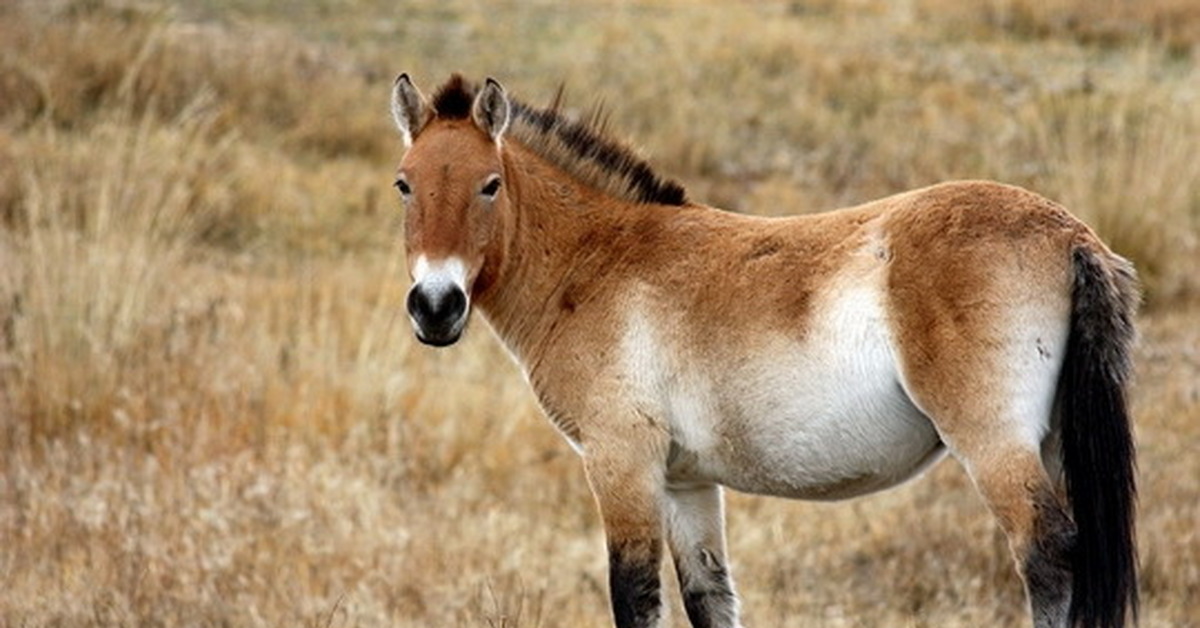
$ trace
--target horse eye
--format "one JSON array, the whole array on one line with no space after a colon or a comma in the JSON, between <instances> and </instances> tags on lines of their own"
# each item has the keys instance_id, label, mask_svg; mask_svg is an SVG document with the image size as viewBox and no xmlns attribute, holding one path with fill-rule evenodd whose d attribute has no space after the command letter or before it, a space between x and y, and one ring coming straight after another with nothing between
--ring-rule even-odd
<instances>
[{"instance_id":1,"label":"horse eye","mask_svg":"<svg viewBox=\"0 0 1200 628\"><path fill-rule=\"evenodd\" d=\"M482 188L480 193L484 196L489 198L494 198L501 186L501 178L497 175L493 175Z\"/></svg>"},{"instance_id":2,"label":"horse eye","mask_svg":"<svg viewBox=\"0 0 1200 628\"><path fill-rule=\"evenodd\" d=\"M401 195L406 196L410 195L412 191L408 183L403 179L397 179L393 185L398 191Z\"/></svg>"}]
</instances>

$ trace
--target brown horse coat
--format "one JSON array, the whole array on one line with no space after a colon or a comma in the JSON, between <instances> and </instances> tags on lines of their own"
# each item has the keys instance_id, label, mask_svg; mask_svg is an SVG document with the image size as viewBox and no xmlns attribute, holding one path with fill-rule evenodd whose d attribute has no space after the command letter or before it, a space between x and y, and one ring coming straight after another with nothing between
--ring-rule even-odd
<instances>
[{"instance_id":1,"label":"brown horse coat","mask_svg":"<svg viewBox=\"0 0 1200 628\"><path fill-rule=\"evenodd\" d=\"M965 466L1009 538L1037 626L1118 626L1136 609L1136 561L1133 543L1133 452L1124 393L1137 292L1133 269L1060 205L1016 187L977 180L942 184L829 213L772 219L733 214L690 202L681 187L658 176L630 151L583 124L510 100L495 80L478 89L455 76L428 102L402 74L393 93L392 110L407 147L396 181L406 206L406 247L414 284L407 303L418 339L439 346L454 343L477 308L520 363L550 418L581 455L608 534L613 615L618 627L656 626L660 617L658 567L665 542L672 552L689 618L694 626L737 626L738 607L727 565L720 487L797 498L838 500L890 487L917 474L948 451Z\"/></svg>"}]
</instances>

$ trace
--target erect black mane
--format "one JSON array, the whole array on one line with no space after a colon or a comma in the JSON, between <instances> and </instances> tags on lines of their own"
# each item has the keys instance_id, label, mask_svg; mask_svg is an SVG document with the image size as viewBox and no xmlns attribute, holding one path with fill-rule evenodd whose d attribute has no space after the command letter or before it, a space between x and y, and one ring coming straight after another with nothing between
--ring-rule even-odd
<instances>
[{"instance_id":1,"label":"erect black mane","mask_svg":"<svg viewBox=\"0 0 1200 628\"><path fill-rule=\"evenodd\" d=\"M603 122L605 117L599 108L585 121L570 119L560 111L560 97L556 97L549 107L541 108L533 107L510 96L511 116L507 135L562 169L580 181L617 197L634 202L680 206L687 203L686 191L681 184L660 175L628 145L606 135ZM431 104L440 119L464 119L469 117L478 87L456 74L435 93Z\"/></svg>"},{"instance_id":2,"label":"erect black mane","mask_svg":"<svg viewBox=\"0 0 1200 628\"><path fill-rule=\"evenodd\" d=\"M447 119L465 119L469 117L472 105L478 88L473 84L469 84L460 74L454 74L447 83L442 86L435 94L431 103L439 118Z\"/></svg>"}]
</instances>

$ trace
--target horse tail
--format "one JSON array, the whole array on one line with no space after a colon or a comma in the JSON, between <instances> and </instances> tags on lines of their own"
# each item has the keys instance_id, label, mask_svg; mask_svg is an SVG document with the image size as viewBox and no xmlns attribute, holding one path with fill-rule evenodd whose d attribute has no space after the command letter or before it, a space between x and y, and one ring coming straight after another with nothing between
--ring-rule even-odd
<instances>
[{"instance_id":1,"label":"horse tail","mask_svg":"<svg viewBox=\"0 0 1200 628\"><path fill-rule=\"evenodd\" d=\"M1071 627L1120 628L1130 616L1136 622L1138 607L1137 558L1135 531L1135 456L1126 391L1131 372L1131 351L1135 336L1133 321L1140 294L1133 265L1110 252L1084 244L1073 249L1074 276L1069 336L1060 383L1060 400L1063 467L1066 487L1077 529L1076 547L1072 557L1072 599L1069 613Z\"/></svg>"}]
</instances>

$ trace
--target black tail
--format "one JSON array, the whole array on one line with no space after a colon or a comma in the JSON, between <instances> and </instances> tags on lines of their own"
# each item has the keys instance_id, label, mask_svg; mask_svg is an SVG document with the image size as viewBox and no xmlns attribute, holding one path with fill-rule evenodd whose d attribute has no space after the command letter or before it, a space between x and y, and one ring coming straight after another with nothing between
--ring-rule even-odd
<instances>
[{"instance_id":1,"label":"black tail","mask_svg":"<svg viewBox=\"0 0 1200 628\"><path fill-rule=\"evenodd\" d=\"M1072 253L1075 274L1070 332L1060 388L1063 463L1067 489L1078 531L1076 548L1072 557L1073 585L1069 624L1074 628L1120 628L1129 619L1136 621L1138 607L1137 560L1135 529L1135 455L1126 394L1131 368L1131 348L1134 338L1133 319L1139 296L1136 277L1131 264L1114 255L1080 246Z\"/></svg>"}]
</instances>

